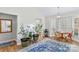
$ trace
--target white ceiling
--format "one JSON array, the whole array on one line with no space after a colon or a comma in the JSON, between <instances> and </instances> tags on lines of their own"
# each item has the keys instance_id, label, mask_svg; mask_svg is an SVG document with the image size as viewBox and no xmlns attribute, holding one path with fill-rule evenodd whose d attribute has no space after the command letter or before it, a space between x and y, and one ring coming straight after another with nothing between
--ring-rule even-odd
<instances>
[{"instance_id":1,"label":"white ceiling","mask_svg":"<svg viewBox=\"0 0 79 59\"><path fill-rule=\"evenodd\" d=\"M29 7L28 9L27 7L19 7L17 8L17 7L15 7L13 8L13 7L11 8L11 7L3 7L3 8L2 7L0 8L0 12L3 12L4 13L14 14L14 15L22 14L24 12L26 14L27 14L26 11L29 12L31 14L30 12L33 12L34 11L35 13L39 13L40 14L40 16L49 16L49 15L57 15L59 12L61 14L69 13L70 12L76 11L79 10L79 8L78 7L61 7L59 9L57 7ZM35 11L36 11L36 12Z\"/></svg>"},{"instance_id":2,"label":"white ceiling","mask_svg":"<svg viewBox=\"0 0 79 59\"><path fill-rule=\"evenodd\" d=\"M47 7L43 8L38 8L38 9L43 16L55 15L60 14L64 14L67 13L65 14L70 13L73 12L71 13L78 11L79 9L78 7Z\"/></svg>"}]
</instances>

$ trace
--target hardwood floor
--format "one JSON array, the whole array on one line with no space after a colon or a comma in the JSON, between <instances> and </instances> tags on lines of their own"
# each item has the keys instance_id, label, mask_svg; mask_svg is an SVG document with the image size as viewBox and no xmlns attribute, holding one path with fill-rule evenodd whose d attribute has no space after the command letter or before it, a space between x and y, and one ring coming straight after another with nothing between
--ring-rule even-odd
<instances>
[{"instance_id":1,"label":"hardwood floor","mask_svg":"<svg viewBox=\"0 0 79 59\"><path fill-rule=\"evenodd\" d=\"M16 40L9 40L7 41L6 41L2 43L0 43L0 52L13 52L17 50L17 46L16 43L17 45Z\"/></svg>"},{"instance_id":2,"label":"hardwood floor","mask_svg":"<svg viewBox=\"0 0 79 59\"><path fill-rule=\"evenodd\" d=\"M55 39L55 38L53 38L55 40L60 42L64 42L65 43L76 45L79 46L79 42L73 39L72 40L66 39L66 40L65 39L62 39L60 40L60 39ZM51 38L52 39L52 38Z\"/></svg>"},{"instance_id":3,"label":"hardwood floor","mask_svg":"<svg viewBox=\"0 0 79 59\"><path fill-rule=\"evenodd\" d=\"M15 52L17 48L16 45L13 45L13 46L1 47L0 48L0 52Z\"/></svg>"},{"instance_id":4,"label":"hardwood floor","mask_svg":"<svg viewBox=\"0 0 79 59\"><path fill-rule=\"evenodd\" d=\"M16 44L15 45L7 46L7 47L0 47L0 52L16 52L19 51L20 49L22 49L22 46L21 45L16 45ZM72 41L66 42L61 40L61 42L68 43L68 44L73 44L73 45L76 45L79 46L79 42L76 41L74 40L71 40ZM39 40L37 41L38 42L42 40ZM59 40L56 40L56 41L59 41ZM33 43L30 43L33 44ZM43 40L43 39L42 39ZM35 43L36 43L36 42Z\"/></svg>"}]
</instances>

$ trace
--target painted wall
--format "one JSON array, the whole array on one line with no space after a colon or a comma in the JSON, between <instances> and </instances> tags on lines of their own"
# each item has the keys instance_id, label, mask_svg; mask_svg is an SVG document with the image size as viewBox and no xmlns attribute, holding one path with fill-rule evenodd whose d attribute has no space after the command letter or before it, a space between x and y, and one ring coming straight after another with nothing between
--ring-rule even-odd
<instances>
[{"instance_id":1,"label":"painted wall","mask_svg":"<svg viewBox=\"0 0 79 59\"><path fill-rule=\"evenodd\" d=\"M0 19L12 19L12 32L8 33L0 33L0 42L3 41L7 40L16 39L17 33L17 16L16 15L12 15L8 14L0 13Z\"/></svg>"},{"instance_id":2,"label":"painted wall","mask_svg":"<svg viewBox=\"0 0 79 59\"><path fill-rule=\"evenodd\" d=\"M18 24L17 22L17 34L19 32L19 28L22 23L26 25L29 24L34 24L35 23L35 19L41 17L41 16L44 17L46 15L46 11L45 10L42 12L41 13L42 9L39 13L39 9L38 9L34 7L26 7L28 8L22 7L17 8L19 7L0 7L0 11L1 13L5 13L14 15L18 15L17 20ZM74 17L78 15L79 15L79 12L77 11L73 12L68 13L70 12L62 14L62 16L70 16ZM51 30L53 25L55 28L55 23L54 25L55 21L53 21L53 19L52 17L51 19L52 21L51 21L53 24L48 23L51 25L52 25L51 28ZM17 41L19 45L20 41L17 37ZM46 20L44 18L43 22L44 24ZM45 15L42 16L43 12ZM44 26L46 26L45 23ZM55 20L55 17L54 19L54 20ZM49 11L50 11L50 10L49 9ZM15 18L16 18L16 17L15 16ZM5 33L5 35L6 35L6 34Z\"/></svg>"},{"instance_id":3,"label":"painted wall","mask_svg":"<svg viewBox=\"0 0 79 59\"><path fill-rule=\"evenodd\" d=\"M0 12L7 13L7 14L18 15L18 17L17 17L17 33L19 32L20 25L23 23L25 26L29 24L34 24L36 19L36 18L40 17L40 13L38 11L37 8L34 8L34 7L27 7L26 9L25 7L20 7L18 8L18 7L17 8L16 7L13 7L11 8L11 7L8 7L8 8L7 7L0 7ZM17 42L18 42L18 44L21 44L20 39L17 37ZM18 34L17 34L18 35Z\"/></svg>"}]
</instances>

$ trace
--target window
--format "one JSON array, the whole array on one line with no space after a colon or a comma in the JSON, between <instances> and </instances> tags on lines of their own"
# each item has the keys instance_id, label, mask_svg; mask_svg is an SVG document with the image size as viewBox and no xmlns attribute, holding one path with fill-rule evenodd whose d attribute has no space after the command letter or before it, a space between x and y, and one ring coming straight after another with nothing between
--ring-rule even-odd
<instances>
[{"instance_id":1,"label":"window","mask_svg":"<svg viewBox=\"0 0 79 59\"><path fill-rule=\"evenodd\" d=\"M3 33L12 32L12 20L10 19L0 19L0 33Z\"/></svg>"}]
</instances>

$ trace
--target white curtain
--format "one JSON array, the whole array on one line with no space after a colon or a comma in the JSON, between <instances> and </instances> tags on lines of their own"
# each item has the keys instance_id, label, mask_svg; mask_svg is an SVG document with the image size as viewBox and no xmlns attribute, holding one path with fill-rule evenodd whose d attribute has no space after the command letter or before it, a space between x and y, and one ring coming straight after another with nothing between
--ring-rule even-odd
<instances>
[{"instance_id":1,"label":"white curtain","mask_svg":"<svg viewBox=\"0 0 79 59\"><path fill-rule=\"evenodd\" d=\"M54 16L47 16L49 17L45 17L45 26L50 32L50 34L52 34L57 31L64 32L72 32L72 17L68 16L70 17L64 17L58 18Z\"/></svg>"},{"instance_id":2,"label":"white curtain","mask_svg":"<svg viewBox=\"0 0 79 59\"><path fill-rule=\"evenodd\" d=\"M62 17L61 19L60 17L59 27L60 25L59 29L60 31L67 32L72 32L72 17Z\"/></svg>"},{"instance_id":3,"label":"white curtain","mask_svg":"<svg viewBox=\"0 0 79 59\"><path fill-rule=\"evenodd\" d=\"M45 25L46 29L50 30L49 31L49 34L52 35L56 30L56 18L51 16L47 17L45 17Z\"/></svg>"}]
</instances>

